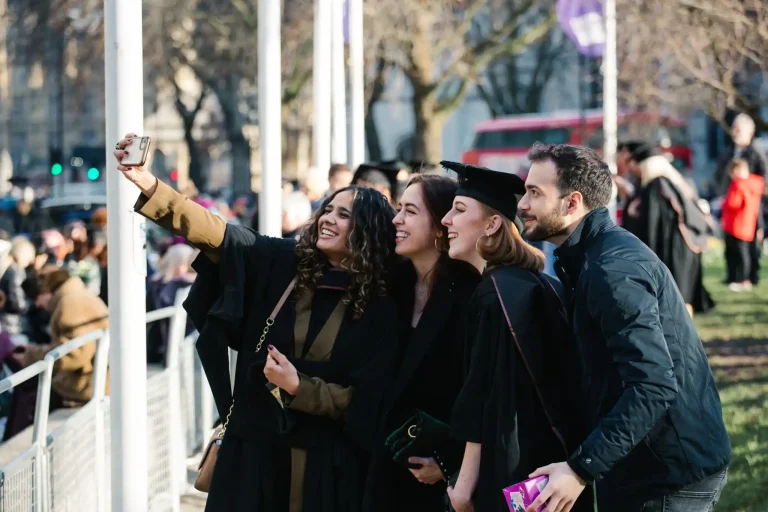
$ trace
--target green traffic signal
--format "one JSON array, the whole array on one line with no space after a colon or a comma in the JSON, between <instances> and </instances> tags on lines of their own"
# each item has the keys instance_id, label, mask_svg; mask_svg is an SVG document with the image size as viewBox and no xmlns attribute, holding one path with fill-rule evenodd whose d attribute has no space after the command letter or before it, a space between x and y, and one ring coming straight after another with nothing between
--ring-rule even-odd
<instances>
[{"instance_id":1,"label":"green traffic signal","mask_svg":"<svg viewBox=\"0 0 768 512\"><path fill-rule=\"evenodd\" d=\"M60 163L56 163L51 166L51 175L56 176L60 175L63 171L63 167Z\"/></svg>"},{"instance_id":2,"label":"green traffic signal","mask_svg":"<svg viewBox=\"0 0 768 512\"><path fill-rule=\"evenodd\" d=\"M100 171L96 168L93 167L88 169L87 174L87 178L92 181L98 180L100 176Z\"/></svg>"}]
</instances>

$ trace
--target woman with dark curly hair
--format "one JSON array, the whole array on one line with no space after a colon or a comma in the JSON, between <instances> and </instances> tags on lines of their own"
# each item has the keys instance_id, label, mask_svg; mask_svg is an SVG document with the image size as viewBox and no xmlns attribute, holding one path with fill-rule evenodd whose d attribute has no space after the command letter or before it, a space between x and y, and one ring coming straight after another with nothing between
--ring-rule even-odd
<instances>
[{"instance_id":1,"label":"woman with dark curly hair","mask_svg":"<svg viewBox=\"0 0 768 512\"><path fill-rule=\"evenodd\" d=\"M117 165L122 174L142 191L135 210L203 251L193 265L199 275L184 306L200 333L197 348L225 428L210 484L206 510L277 512L361 512L362 494L382 398L396 343L396 310L387 292L387 270L394 253L394 212L381 194L371 189L347 187L329 196L304 228L298 241L270 238L240 226L230 225L160 182L144 169ZM234 390L230 392L227 347L238 351ZM133 134L120 141L114 155L119 163Z\"/></svg>"}]
</instances>

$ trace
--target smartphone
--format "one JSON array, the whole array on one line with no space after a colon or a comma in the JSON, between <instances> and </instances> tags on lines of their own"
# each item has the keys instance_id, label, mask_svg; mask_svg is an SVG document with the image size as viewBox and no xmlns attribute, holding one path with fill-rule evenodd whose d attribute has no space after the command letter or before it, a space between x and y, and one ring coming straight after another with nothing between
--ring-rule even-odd
<instances>
[{"instance_id":1,"label":"smartphone","mask_svg":"<svg viewBox=\"0 0 768 512\"><path fill-rule=\"evenodd\" d=\"M134 138L133 141L123 149L129 153L122 159L120 163L125 166L131 166L140 167L145 165L148 157L151 139L147 136Z\"/></svg>"}]
</instances>

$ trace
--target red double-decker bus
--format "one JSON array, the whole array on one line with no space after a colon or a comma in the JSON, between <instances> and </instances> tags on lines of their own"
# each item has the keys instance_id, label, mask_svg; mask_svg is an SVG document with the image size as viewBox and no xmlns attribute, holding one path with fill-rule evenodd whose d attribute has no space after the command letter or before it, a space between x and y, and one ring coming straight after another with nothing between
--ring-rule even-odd
<instances>
[{"instance_id":1,"label":"red double-decker bus","mask_svg":"<svg viewBox=\"0 0 768 512\"><path fill-rule=\"evenodd\" d=\"M515 173L526 177L529 165L526 154L535 141L550 144L573 144L588 145L602 152L603 136L603 112L591 110L583 113L576 111L523 115L491 119L478 124L471 147L463 154L462 162L480 165L497 170ZM619 131L619 140L642 140L658 145L664 152L672 155L674 165L681 170L692 169L692 154L686 124L681 118L645 112L621 112L618 117Z\"/></svg>"}]
</instances>

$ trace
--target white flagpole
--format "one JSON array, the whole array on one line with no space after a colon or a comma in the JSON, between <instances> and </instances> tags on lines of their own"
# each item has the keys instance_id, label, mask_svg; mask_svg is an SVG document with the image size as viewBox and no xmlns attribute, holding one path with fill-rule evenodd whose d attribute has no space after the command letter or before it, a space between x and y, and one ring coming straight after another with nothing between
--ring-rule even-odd
<instances>
[{"instance_id":1,"label":"white flagpole","mask_svg":"<svg viewBox=\"0 0 768 512\"><path fill-rule=\"evenodd\" d=\"M132 211L137 195L135 187L120 176L112 153L114 144L125 134L131 132L143 134L143 83L142 4L136 1L104 0L105 37L105 91L106 111L108 236L110 249L108 254L110 358L112 511L117 512L145 512L148 507L146 344L145 297L146 259L142 218Z\"/></svg>"}]
</instances>

